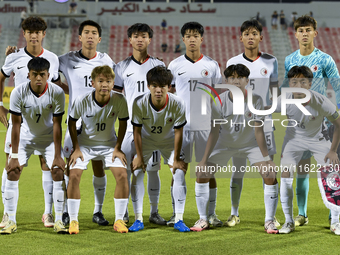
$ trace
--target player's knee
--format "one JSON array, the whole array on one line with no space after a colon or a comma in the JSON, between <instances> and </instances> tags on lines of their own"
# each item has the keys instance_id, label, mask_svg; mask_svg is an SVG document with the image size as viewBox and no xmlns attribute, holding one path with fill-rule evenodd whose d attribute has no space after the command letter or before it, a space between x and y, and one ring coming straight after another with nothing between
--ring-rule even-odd
<instances>
[{"instance_id":1,"label":"player's knee","mask_svg":"<svg viewBox=\"0 0 340 255\"><path fill-rule=\"evenodd\" d=\"M18 169L13 169L8 172L7 173L7 179L11 181L18 181L20 177L20 170Z\"/></svg>"},{"instance_id":2,"label":"player's knee","mask_svg":"<svg viewBox=\"0 0 340 255\"><path fill-rule=\"evenodd\" d=\"M119 183L124 182L126 181L127 183L127 173L125 169L123 170L121 170L117 172L115 176L116 178L116 182Z\"/></svg>"},{"instance_id":3,"label":"player's knee","mask_svg":"<svg viewBox=\"0 0 340 255\"><path fill-rule=\"evenodd\" d=\"M58 168L53 168L52 173L52 179L55 181L62 181L64 178L64 171L63 173L62 169Z\"/></svg>"},{"instance_id":4,"label":"player's knee","mask_svg":"<svg viewBox=\"0 0 340 255\"><path fill-rule=\"evenodd\" d=\"M274 176L274 178L264 178L264 183L267 185L273 185L277 184L277 180Z\"/></svg>"}]
</instances>

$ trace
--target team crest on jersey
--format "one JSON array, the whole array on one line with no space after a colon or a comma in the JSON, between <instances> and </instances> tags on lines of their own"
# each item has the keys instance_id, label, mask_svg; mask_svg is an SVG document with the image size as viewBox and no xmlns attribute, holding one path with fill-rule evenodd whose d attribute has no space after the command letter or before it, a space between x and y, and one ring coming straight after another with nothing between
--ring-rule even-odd
<instances>
[{"instance_id":1,"label":"team crest on jersey","mask_svg":"<svg viewBox=\"0 0 340 255\"><path fill-rule=\"evenodd\" d=\"M207 77L209 74L208 70L204 69L203 69L201 73L202 77Z\"/></svg>"},{"instance_id":2,"label":"team crest on jersey","mask_svg":"<svg viewBox=\"0 0 340 255\"><path fill-rule=\"evenodd\" d=\"M334 172L329 174L328 175L326 179L326 182L330 189L331 188L333 190L339 190L340 188L340 176L338 172Z\"/></svg>"},{"instance_id":3,"label":"team crest on jersey","mask_svg":"<svg viewBox=\"0 0 340 255\"><path fill-rule=\"evenodd\" d=\"M315 116L311 116L313 115L309 116L309 120L311 121L315 120Z\"/></svg>"},{"instance_id":4,"label":"team crest on jersey","mask_svg":"<svg viewBox=\"0 0 340 255\"><path fill-rule=\"evenodd\" d=\"M245 115L247 118L252 118L253 114L249 111L247 111L246 110Z\"/></svg>"},{"instance_id":5,"label":"team crest on jersey","mask_svg":"<svg viewBox=\"0 0 340 255\"><path fill-rule=\"evenodd\" d=\"M48 104L46 108L48 109L52 109L52 104Z\"/></svg>"},{"instance_id":6,"label":"team crest on jersey","mask_svg":"<svg viewBox=\"0 0 340 255\"><path fill-rule=\"evenodd\" d=\"M268 74L268 70L266 68L262 68L260 71L260 72L262 76L266 76Z\"/></svg>"},{"instance_id":7,"label":"team crest on jersey","mask_svg":"<svg viewBox=\"0 0 340 255\"><path fill-rule=\"evenodd\" d=\"M9 142L7 142L5 146L8 150L9 149L11 148L11 143Z\"/></svg>"},{"instance_id":8,"label":"team crest on jersey","mask_svg":"<svg viewBox=\"0 0 340 255\"><path fill-rule=\"evenodd\" d=\"M69 150L69 149L66 145L65 147L65 150L68 154Z\"/></svg>"},{"instance_id":9,"label":"team crest on jersey","mask_svg":"<svg viewBox=\"0 0 340 255\"><path fill-rule=\"evenodd\" d=\"M173 119L172 118L168 118L166 122L167 123L172 123L173 121Z\"/></svg>"},{"instance_id":10,"label":"team crest on jersey","mask_svg":"<svg viewBox=\"0 0 340 255\"><path fill-rule=\"evenodd\" d=\"M310 69L311 69L312 72L317 72L318 70L318 66L316 65L312 65Z\"/></svg>"}]
</instances>

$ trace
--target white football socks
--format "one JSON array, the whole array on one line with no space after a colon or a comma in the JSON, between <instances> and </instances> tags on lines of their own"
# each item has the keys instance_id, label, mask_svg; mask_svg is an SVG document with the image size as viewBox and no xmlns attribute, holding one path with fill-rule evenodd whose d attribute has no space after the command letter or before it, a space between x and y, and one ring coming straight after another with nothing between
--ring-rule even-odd
<instances>
[{"instance_id":1,"label":"white football socks","mask_svg":"<svg viewBox=\"0 0 340 255\"><path fill-rule=\"evenodd\" d=\"M114 198L115 210L115 223L118 220L123 220L124 215L126 210L128 199L126 198L122 198L118 199Z\"/></svg>"},{"instance_id":2,"label":"white football socks","mask_svg":"<svg viewBox=\"0 0 340 255\"><path fill-rule=\"evenodd\" d=\"M63 189L63 181L53 181L53 198L54 204L55 218L55 222L59 221L57 220L62 220L63 208L64 203L65 193Z\"/></svg>"},{"instance_id":3,"label":"white football socks","mask_svg":"<svg viewBox=\"0 0 340 255\"><path fill-rule=\"evenodd\" d=\"M274 217L276 212L278 201L278 184L272 185L267 185L265 184L264 194L265 210L265 222L269 221L270 220L274 220Z\"/></svg>"},{"instance_id":4,"label":"white football socks","mask_svg":"<svg viewBox=\"0 0 340 255\"><path fill-rule=\"evenodd\" d=\"M93 176L93 183L94 191L95 205L93 214L97 213L98 212L102 212L103 203L104 203L105 194L106 190L107 180L106 174L104 177L99 177Z\"/></svg>"},{"instance_id":5,"label":"white football socks","mask_svg":"<svg viewBox=\"0 0 340 255\"><path fill-rule=\"evenodd\" d=\"M44 192L45 204L45 209L44 214L50 214L52 213L53 195L53 182L52 175L49 169L48 171L42 171L42 184Z\"/></svg>"},{"instance_id":6,"label":"white football socks","mask_svg":"<svg viewBox=\"0 0 340 255\"><path fill-rule=\"evenodd\" d=\"M142 214L143 212L143 200L145 191L144 186L144 181L143 183L144 177L144 173L141 168L137 170L135 170L131 187L131 198L134 210L135 216L136 218L137 214Z\"/></svg>"},{"instance_id":7,"label":"white football socks","mask_svg":"<svg viewBox=\"0 0 340 255\"><path fill-rule=\"evenodd\" d=\"M148 177L147 184L149 197L150 203L150 215L158 211L158 207L160 191L161 184L160 183L159 171L148 171Z\"/></svg>"},{"instance_id":8,"label":"white football socks","mask_svg":"<svg viewBox=\"0 0 340 255\"><path fill-rule=\"evenodd\" d=\"M2 200L4 207L5 205L5 189L7 177L7 172L5 168L4 169L2 175L1 189L2 195ZM4 208L4 214L6 213L5 206Z\"/></svg>"},{"instance_id":9,"label":"white football socks","mask_svg":"<svg viewBox=\"0 0 340 255\"><path fill-rule=\"evenodd\" d=\"M78 216L80 205L80 203L81 199L68 199L67 201L68 205L68 209L70 220L70 222L75 221L73 220L78 221Z\"/></svg>"},{"instance_id":10,"label":"white football socks","mask_svg":"<svg viewBox=\"0 0 340 255\"><path fill-rule=\"evenodd\" d=\"M210 188L209 191L209 195L208 212L208 216L209 216L213 214L215 214L216 205L217 199L217 188Z\"/></svg>"},{"instance_id":11,"label":"white football socks","mask_svg":"<svg viewBox=\"0 0 340 255\"><path fill-rule=\"evenodd\" d=\"M209 182L205 183L199 183L195 182L195 193L197 208L201 219L207 220L207 206L209 199Z\"/></svg>"},{"instance_id":12,"label":"white football socks","mask_svg":"<svg viewBox=\"0 0 340 255\"><path fill-rule=\"evenodd\" d=\"M186 189L185 174L183 170L177 169L173 175L174 182L173 187L173 194L175 202L175 224L178 220L182 220L185 206L186 196ZM170 169L171 171L172 173L172 169ZM182 214L182 216L178 215Z\"/></svg>"},{"instance_id":13,"label":"white football socks","mask_svg":"<svg viewBox=\"0 0 340 255\"><path fill-rule=\"evenodd\" d=\"M16 224L16 213L17 209L19 192L18 185L19 181L14 181L6 180L5 191L5 207L6 209L10 220L14 221Z\"/></svg>"},{"instance_id":14,"label":"white football socks","mask_svg":"<svg viewBox=\"0 0 340 255\"><path fill-rule=\"evenodd\" d=\"M285 215L285 221L286 223L291 222L289 223L294 223L293 218L293 193L294 195L293 188L293 178L286 178L282 177L281 179L280 194L280 198L283 211Z\"/></svg>"}]
</instances>

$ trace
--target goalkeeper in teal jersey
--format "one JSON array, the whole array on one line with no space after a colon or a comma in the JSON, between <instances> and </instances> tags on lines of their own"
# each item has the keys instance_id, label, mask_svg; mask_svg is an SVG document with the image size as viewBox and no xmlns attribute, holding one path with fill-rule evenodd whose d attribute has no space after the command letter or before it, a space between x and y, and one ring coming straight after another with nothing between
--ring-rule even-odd
<instances>
[{"instance_id":1,"label":"goalkeeper in teal jersey","mask_svg":"<svg viewBox=\"0 0 340 255\"><path fill-rule=\"evenodd\" d=\"M337 105L340 109L340 78L339 73L333 58L315 47L313 41L317 34L317 21L312 17L306 15L300 17L294 22L295 36L299 43L299 49L285 58L285 78L287 78L287 74L290 69L295 66L308 66L311 70L313 74L313 80L311 90L315 91L323 95L327 96L326 93L328 81L330 82L335 92ZM307 201L309 189L309 175L308 171L310 164L311 153L307 150L299 163L296 186L296 190L297 202L299 210L299 215L294 219L296 227L308 224L307 209ZM286 79L280 87L288 87L288 79ZM329 139L328 134L326 126L324 134L326 139Z\"/></svg>"}]
</instances>

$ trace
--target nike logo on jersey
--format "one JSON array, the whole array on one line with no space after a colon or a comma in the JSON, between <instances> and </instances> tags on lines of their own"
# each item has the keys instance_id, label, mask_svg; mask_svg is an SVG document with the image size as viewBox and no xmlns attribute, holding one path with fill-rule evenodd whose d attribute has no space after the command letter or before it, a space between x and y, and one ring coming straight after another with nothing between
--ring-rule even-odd
<instances>
[{"instance_id":1,"label":"nike logo on jersey","mask_svg":"<svg viewBox=\"0 0 340 255\"><path fill-rule=\"evenodd\" d=\"M31 108L31 106L24 106L24 108Z\"/></svg>"},{"instance_id":2,"label":"nike logo on jersey","mask_svg":"<svg viewBox=\"0 0 340 255\"><path fill-rule=\"evenodd\" d=\"M144 120L151 119L150 117L148 118L143 118L145 117L141 118Z\"/></svg>"},{"instance_id":3,"label":"nike logo on jersey","mask_svg":"<svg viewBox=\"0 0 340 255\"><path fill-rule=\"evenodd\" d=\"M159 164L157 163L153 164L152 163L152 167L157 166ZM151 190L152 190L152 189L151 188Z\"/></svg>"},{"instance_id":4,"label":"nike logo on jersey","mask_svg":"<svg viewBox=\"0 0 340 255\"><path fill-rule=\"evenodd\" d=\"M18 70L24 68L26 66L20 66L22 67L17 67Z\"/></svg>"},{"instance_id":5,"label":"nike logo on jersey","mask_svg":"<svg viewBox=\"0 0 340 255\"><path fill-rule=\"evenodd\" d=\"M14 198L15 197L10 197L12 198L7 198L9 199L5 198L5 200L10 200Z\"/></svg>"},{"instance_id":6,"label":"nike logo on jersey","mask_svg":"<svg viewBox=\"0 0 340 255\"><path fill-rule=\"evenodd\" d=\"M74 69L82 68L80 66L73 66L73 70Z\"/></svg>"},{"instance_id":7,"label":"nike logo on jersey","mask_svg":"<svg viewBox=\"0 0 340 255\"><path fill-rule=\"evenodd\" d=\"M179 76L187 72L181 72L183 73L178 73Z\"/></svg>"},{"instance_id":8,"label":"nike logo on jersey","mask_svg":"<svg viewBox=\"0 0 340 255\"><path fill-rule=\"evenodd\" d=\"M134 74L135 73L130 73L132 74L127 74L127 78L128 77Z\"/></svg>"},{"instance_id":9,"label":"nike logo on jersey","mask_svg":"<svg viewBox=\"0 0 340 255\"><path fill-rule=\"evenodd\" d=\"M86 115L87 118L94 117L94 115Z\"/></svg>"}]
</instances>

